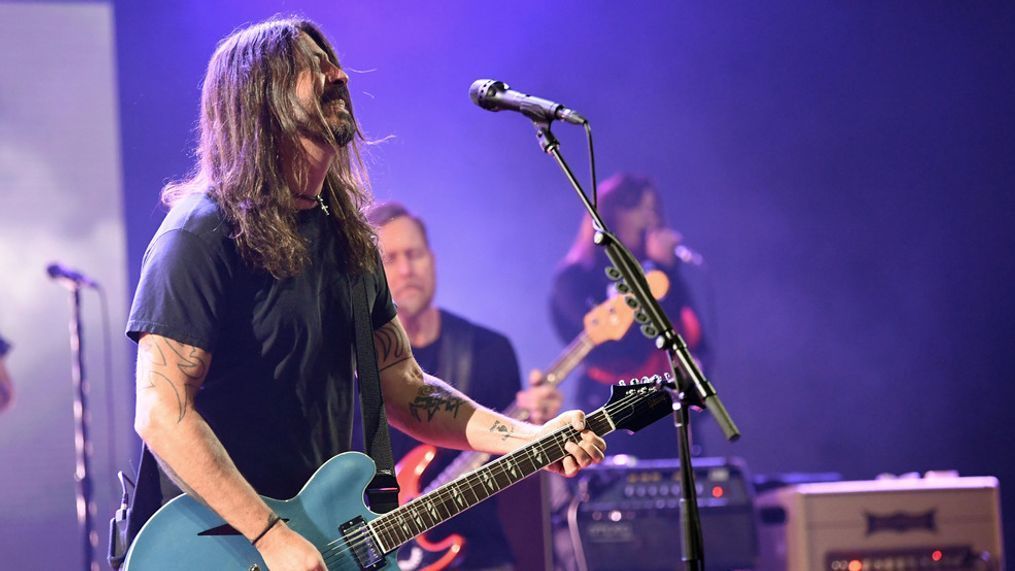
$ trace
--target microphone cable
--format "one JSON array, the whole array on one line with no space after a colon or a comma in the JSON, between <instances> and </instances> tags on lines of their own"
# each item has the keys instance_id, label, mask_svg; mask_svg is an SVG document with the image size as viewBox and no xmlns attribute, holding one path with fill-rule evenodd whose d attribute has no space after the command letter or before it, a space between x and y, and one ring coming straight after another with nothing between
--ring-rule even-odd
<instances>
[{"instance_id":1,"label":"microphone cable","mask_svg":"<svg viewBox=\"0 0 1015 571\"><path fill-rule=\"evenodd\" d=\"M586 120L583 124L586 133L587 145L588 149L591 178L593 202L593 206L598 210L598 190L593 142L590 122Z\"/></svg>"}]
</instances>

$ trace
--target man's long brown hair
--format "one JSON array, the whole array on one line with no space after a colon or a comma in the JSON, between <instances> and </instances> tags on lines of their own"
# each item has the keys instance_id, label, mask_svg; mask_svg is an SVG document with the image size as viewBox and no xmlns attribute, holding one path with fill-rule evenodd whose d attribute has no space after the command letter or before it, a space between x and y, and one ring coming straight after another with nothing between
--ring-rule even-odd
<instances>
[{"instance_id":1,"label":"man's long brown hair","mask_svg":"<svg viewBox=\"0 0 1015 571\"><path fill-rule=\"evenodd\" d=\"M369 183L357 144L364 139L354 118L352 123L355 135L347 145L338 143L322 113L319 92L312 109L306 110L296 96L297 74L306 67L316 70L317 62L300 41L302 32L310 36L337 66L336 54L316 24L297 18L276 18L235 31L221 41L209 63L202 89L197 160L193 174L186 180L170 183L162 190L162 202L171 206L191 193L208 193L224 212L241 258L251 266L283 279L300 273L309 259L308 245L297 231L297 205L292 186L301 182L285 178L305 174L307 162L300 140L300 135L334 147L337 151L326 175L323 191L338 233L345 270L355 273L372 270L376 261L375 234L361 211L370 203ZM352 115L351 101L345 91L346 110ZM281 168L284 161L291 161L288 170Z\"/></svg>"}]
</instances>

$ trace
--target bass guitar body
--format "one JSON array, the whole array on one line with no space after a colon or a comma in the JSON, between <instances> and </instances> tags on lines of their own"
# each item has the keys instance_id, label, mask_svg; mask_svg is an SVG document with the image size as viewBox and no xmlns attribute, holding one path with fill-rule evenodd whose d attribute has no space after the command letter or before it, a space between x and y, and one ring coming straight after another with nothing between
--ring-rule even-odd
<instances>
[{"instance_id":1,"label":"bass guitar body","mask_svg":"<svg viewBox=\"0 0 1015 571\"><path fill-rule=\"evenodd\" d=\"M398 550L397 557L399 568L405 570L432 571L442 571L452 564L464 548L466 541L460 534L450 534L441 539L432 540L428 534L418 537L413 541ZM409 452L395 467L400 489L399 496L399 504L404 505L422 494L421 479L437 453L437 449L430 445L420 445Z\"/></svg>"},{"instance_id":2,"label":"bass guitar body","mask_svg":"<svg viewBox=\"0 0 1015 571\"><path fill-rule=\"evenodd\" d=\"M333 457L316 472L296 497L288 500L265 499L268 505L295 531L315 545L322 554L329 570L398 569L394 556L381 553L365 524L379 516L364 506L363 495L375 472L375 464L368 456L355 452L348 452ZM126 571L142 571L164 569L262 571L267 569L256 548L212 511L186 494L173 499L160 509L144 526L130 548L125 564Z\"/></svg>"}]
</instances>

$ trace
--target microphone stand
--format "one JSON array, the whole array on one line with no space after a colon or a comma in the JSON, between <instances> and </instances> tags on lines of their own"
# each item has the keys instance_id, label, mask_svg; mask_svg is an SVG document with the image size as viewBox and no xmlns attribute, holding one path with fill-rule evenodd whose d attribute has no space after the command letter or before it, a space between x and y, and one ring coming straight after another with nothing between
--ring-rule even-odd
<instances>
[{"instance_id":1,"label":"microphone stand","mask_svg":"<svg viewBox=\"0 0 1015 571\"><path fill-rule=\"evenodd\" d=\"M594 244L604 248L613 265L607 272L610 278L618 281L618 290L627 295L644 335L655 340L656 347L667 354L672 375L677 380L677 390L669 390L673 398L674 420L677 427L681 475L680 519L683 548L682 558L688 571L704 571L704 552L700 516L691 458L688 406L695 406L709 410L729 441L736 441L740 435L739 430L726 410L714 388L697 366L681 336L676 332L661 306L651 294L644 271L635 257L608 229L595 207L590 201L560 152L559 142L549 129L552 120L533 119L540 147L546 153L552 155L569 181L592 218L596 230Z\"/></svg>"},{"instance_id":2,"label":"microphone stand","mask_svg":"<svg viewBox=\"0 0 1015 571\"><path fill-rule=\"evenodd\" d=\"M86 571L100 571L99 563L94 559L98 540L94 520L96 509L93 498L90 464L92 448L89 429L90 417L87 401L89 386L85 375L81 310L81 288L79 283L67 283L71 296L70 344L73 357L72 378L75 395L74 407L76 467L75 471L77 518L84 536L84 562Z\"/></svg>"}]
</instances>

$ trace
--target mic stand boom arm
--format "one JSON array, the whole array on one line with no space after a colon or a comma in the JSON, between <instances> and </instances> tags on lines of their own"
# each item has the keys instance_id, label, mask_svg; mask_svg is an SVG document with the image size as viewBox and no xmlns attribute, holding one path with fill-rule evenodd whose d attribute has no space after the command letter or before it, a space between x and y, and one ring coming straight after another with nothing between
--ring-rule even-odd
<instances>
[{"instance_id":1,"label":"mic stand boom arm","mask_svg":"<svg viewBox=\"0 0 1015 571\"><path fill-rule=\"evenodd\" d=\"M711 412L728 440L733 441L740 437L739 430L721 402L715 389L701 371L692 357L683 338L676 332L661 306L651 294L643 269L630 251L615 237L610 233L595 207L589 200L559 150L559 142L551 132L549 122L534 121L541 149L554 157L592 218L593 224L597 231L594 239L596 244L604 248L616 271L611 276L627 285L625 292L632 296L643 317L641 321L643 333L648 337L655 337L656 348L667 352L682 391L688 393L689 387L694 389L693 394L685 394L684 398L694 399L690 404L702 406Z\"/></svg>"},{"instance_id":2,"label":"mic stand boom arm","mask_svg":"<svg viewBox=\"0 0 1015 571\"><path fill-rule=\"evenodd\" d=\"M673 377L677 380L678 390L674 392L674 412L677 425L681 472L681 526L683 545L683 559L687 569L696 570L704 569L704 556L700 518L697 506L696 491L690 457L688 406L704 407L711 412L728 440L733 441L739 438L740 432L719 398L714 388L698 367L681 336L676 332L661 306L651 294L643 269L630 251L609 231L595 207L589 200L560 152L559 142L550 130L550 121L534 120L534 124L540 146L544 152L553 156L576 192L592 219L596 232L594 240L597 245L604 248L613 265L607 273L618 282L618 290L626 294L646 337L655 337L655 347L666 352Z\"/></svg>"}]
</instances>

